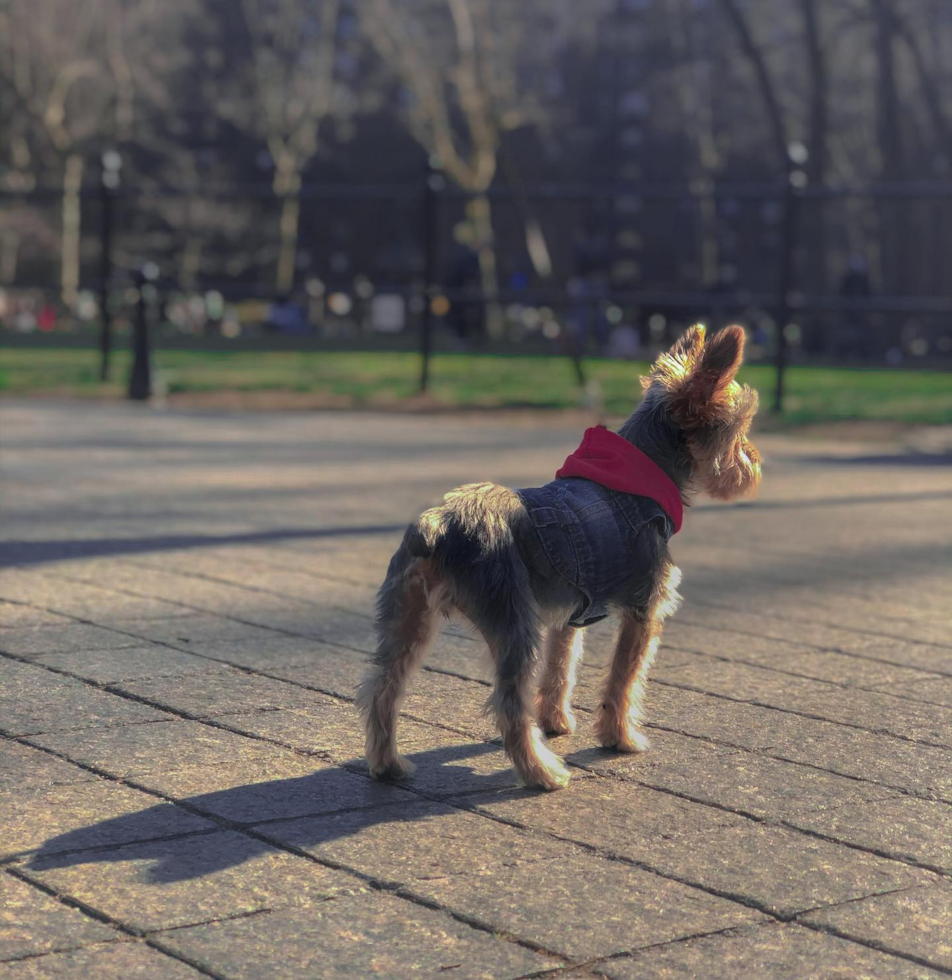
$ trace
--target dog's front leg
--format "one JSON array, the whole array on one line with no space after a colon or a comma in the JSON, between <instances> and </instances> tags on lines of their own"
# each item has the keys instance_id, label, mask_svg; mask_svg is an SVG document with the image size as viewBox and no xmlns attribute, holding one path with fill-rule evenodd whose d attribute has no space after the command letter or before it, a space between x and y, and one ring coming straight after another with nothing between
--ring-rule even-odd
<instances>
[{"instance_id":1,"label":"dog's front leg","mask_svg":"<svg viewBox=\"0 0 952 980\"><path fill-rule=\"evenodd\" d=\"M632 613L625 613L622 617L613 660L601 703L596 714L595 728L598 739L603 746L625 752L642 752L648 748L649 742L641 727L643 719L643 696L648 670L660 643L660 624L649 617L642 618Z\"/></svg>"},{"instance_id":2,"label":"dog's front leg","mask_svg":"<svg viewBox=\"0 0 952 980\"><path fill-rule=\"evenodd\" d=\"M645 609L629 610L622 615L616 647L603 698L596 715L595 729L602 746L625 752L641 752L648 748L649 742L641 727L643 720L643 700L648 671L659 647L664 619L675 611L681 599L677 591L681 576L680 570L667 560L662 566L650 605Z\"/></svg>"},{"instance_id":3,"label":"dog's front leg","mask_svg":"<svg viewBox=\"0 0 952 980\"><path fill-rule=\"evenodd\" d=\"M562 735L574 732L576 723L572 710L571 699L577 668L583 654L583 635L581 630L567 625L562 627L549 629L545 638L543 672L536 702L539 724L545 733L551 735Z\"/></svg>"}]
</instances>

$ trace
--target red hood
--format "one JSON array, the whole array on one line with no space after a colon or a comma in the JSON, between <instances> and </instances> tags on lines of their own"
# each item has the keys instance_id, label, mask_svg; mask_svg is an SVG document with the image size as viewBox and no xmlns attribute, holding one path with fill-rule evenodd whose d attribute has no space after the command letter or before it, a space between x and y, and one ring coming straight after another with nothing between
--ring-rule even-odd
<instances>
[{"instance_id":1,"label":"red hood","mask_svg":"<svg viewBox=\"0 0 952 980\"><path fill-rule=\"evenodd\" d=\"M673 523L675 533L682 527L683 507L680 493L674 482L646 455L621 436L603 427L593 427L586 430L579 448L569 456L556 474L556 478L581 477L611 489L652 499L661 506Z\"/></svg>"}]
</instances>

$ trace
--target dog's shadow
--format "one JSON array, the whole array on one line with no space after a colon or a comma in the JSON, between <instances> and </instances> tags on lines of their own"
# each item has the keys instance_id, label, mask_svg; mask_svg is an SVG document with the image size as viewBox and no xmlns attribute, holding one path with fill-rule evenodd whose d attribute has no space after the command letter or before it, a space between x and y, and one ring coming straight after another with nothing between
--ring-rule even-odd
<instances>
[{"instance_id":1,"label":"dog's shadow","mask_svg":"<svg viewBox=\"0 0 952 980\"><path fill-rule=\"evenodd\" d=\"M79 865L123 861L147 862L142 874L149 883L159 884L200 878L242 863L272 849L269 833L280 839L280 827L296 819L294 845L306 850L334 840L355 835L376 824L439 818L442 808L438 801L427 807L426 795L417 797L424 806L393 805L408 802L406 794L382 784L371 784L355 774L363 763L356 760L344 767L322 768L306 776L252 784L184 798L176 803L163 802L146 809L95 823L52 837L30 855L29 869L39 872ZM436 748L407 756L418 765L418 777L405 785L441 795L440 786L466 795L495 790L504 798L531 793L517 785L498 744L485 742ZM452 763L494 752L500 753L501 769L487 774ZM266 798L270 815L289 811L297 816L244 820L228 816L252 814ZM184 811L200 817L218 817L218 827L196 821L193 826L175 833ZM238 837L215 832L228 827L250 831ZM302 811L302 797L316 801L311 814ZM375 787L368 797L365 786Z\"/></svg>"}]
</instances>

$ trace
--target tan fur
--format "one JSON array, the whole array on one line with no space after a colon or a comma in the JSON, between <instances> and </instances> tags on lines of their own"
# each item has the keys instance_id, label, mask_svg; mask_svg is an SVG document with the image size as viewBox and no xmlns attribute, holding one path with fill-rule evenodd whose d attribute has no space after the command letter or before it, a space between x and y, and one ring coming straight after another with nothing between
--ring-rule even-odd
<instances>
[{"instance_id":1,"label":"tan fur","mask_svg":"<svg viewBox=\"0 0 952 980\"><path fill-rule=\"evenodd\" d=\"M544 652L544 667L536 703L538 720L544 732L549 735L571 734L575 731L576 723L571 704L571 697L575 682L576 671L583 653L583 632L569 625L561 628L551 628L547 633Z\"/></svg>"},{"instance_id":2,"label":"tan fur","mask_svg":"<svg viewBox=\"0 0 952 980\"><path fill-rule=\"evenodd\" d=\"M356 699L367 726L366 754L372 775L382 779L408 775L413 766L396 751L396 725L407 681L433 642L441 615L459 612L481 632L492 654L496 675L488 705L520 780L527 786L554 791L569 782L568 769L546 745L542 730L554 735L571 733L575 727L571 698L582 647L582 632L566 625L582 595L546 558L532 522L517 492L491 483L475 483L453 490L409 527L378 595L378 649ZM669 471L686 503L698 489L724 500L755 489L761 478L761 460L747 434L757 407L757 393L734 380L743 356L744 333L735 326L709 337L699 324L658 358L644 384L646 397L618 433ZM649 556L609 603L622 613L616 647L595 720L595 732L602 746L624 752L644 751L649 743L642 729L647 672L660 644L663 620L677 608L680 573L670 560L666 538L656 528L632 546L637 550L646 541ZM544 658L537 692L532 690L540 648ZM542 623L555 624L541 643Z\"/></svg>"},{"instance_id":3,"label":"tan fur","mask_svg":"<svg viewBox=\"0 0 952 980\"><path fill-rule=\"evenodd\" d=\"M734 380L743 360L744 332L740 326L728 327L708 339L703 325L694 326L669 351L658 358L644 384L647 390L656 387L663 391L674 414L684 431L697 465L694 476L695 487L718 499L729 499L755 489L761 478L761 456L748 438L748 432L759 403L757 391Z\"/></svg>"},{"instance_id":4,"label":"tan fur","mask_svg":"<svg viewBox=\"0 0 952 980\"><path fill-rule=\"evenodd\" d=\"M396 733L398 717L409 677L419 665L432 645L438 630L440 609L446 590L431 562L417 559L403 575L401 615L385 641L390 645L387 671L373 668L358 692L357 704L368 719L366 753L371 774L377 777L397 778L412 773L413 765L396 751Z\"/></svg>"},{"instance_id":5,"label":"tan fur","mask_svg":"<svg viewBox=\"0 0 952 980\"><path fill-rule=\"evenodd\" d=\"M660 645L663 619L675 611L680 602L677 586L680 581L680 569L670 564L663 584L654 597L646 618L637 618L629 613L622 616L613 660L605 686L603 698L596 715L595 728L597 737L602 745L624 752L641 752L648 748L648 740L641 728L643 720L643 700L648 671Z\"/></svg>"}]
</instances>

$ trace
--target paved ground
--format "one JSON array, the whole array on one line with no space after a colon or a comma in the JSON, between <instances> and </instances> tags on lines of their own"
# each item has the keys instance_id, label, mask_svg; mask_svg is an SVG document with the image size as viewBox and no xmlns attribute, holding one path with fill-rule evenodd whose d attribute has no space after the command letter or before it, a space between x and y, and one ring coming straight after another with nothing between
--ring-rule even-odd
<instances>
[{"instance_id":1,"label":"paved ground","mask_svg":"<svg viewBox=\"0 0 952 980\"><path fill-rule=\"evenodd\" d=\"M547 796L518 790L480 709L487 693L479 643L448 631L407 703L401 738L420 768L403 788L368 780L351 696L370 643L373 593L406 519L445 489L476 477L528 485L547 479L579 433L503 422L328 414L215 415L164 414L129 407L7 402L2 406L5 568L0 574L0 892L0 978L134 978L525 977L563 969L564 977L628 977L927 977L952 975L952 631L949 624L952 472L948 460L882 452L876 447L765 439L765 482L760 502L745 506L698 505L675 544L687 601L668 631L650 689L651 752L641 757L613 756L594 747L590 717L611 633L594 627L579 689L580 732L556 743L575 769L571 789Z\"/></svg>"}]
</instances>

